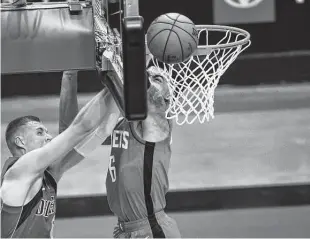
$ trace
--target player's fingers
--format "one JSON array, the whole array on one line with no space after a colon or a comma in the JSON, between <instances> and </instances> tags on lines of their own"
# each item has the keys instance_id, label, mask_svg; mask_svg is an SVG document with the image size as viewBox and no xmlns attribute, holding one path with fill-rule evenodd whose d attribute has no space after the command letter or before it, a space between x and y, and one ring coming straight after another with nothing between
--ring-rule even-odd
<instances>
[{"instance_id":1,"label":"player's fingers","mask_svg":"<svg viewBox=\"0 0 310 239\"><path fill-rule=\"evenodd\" d=\"M77 70L66 70L68 71L64 71L63 74L63 75L70 76L76 76L78 72Z\"/></svg>"},{"instance_id":2,"label":"player's fingers","mask_svg":"<svg viewBox=\"0 0 310 239\"><path fill-rule=\"evenodd\" d=\"M113 237L115 238L119 238L120 232L113 232Z\"/></svg>"},{"instance_id":3,"label":"player's fingers","mask_svg":"<svg viewBox=\"0 0 310 239\"><path fill-rule=\"evenodd\" d=\"M118 226L114 228L113 235L114 238L118 238L121 232L120 228Z\"/></svg>"}]
</instances>

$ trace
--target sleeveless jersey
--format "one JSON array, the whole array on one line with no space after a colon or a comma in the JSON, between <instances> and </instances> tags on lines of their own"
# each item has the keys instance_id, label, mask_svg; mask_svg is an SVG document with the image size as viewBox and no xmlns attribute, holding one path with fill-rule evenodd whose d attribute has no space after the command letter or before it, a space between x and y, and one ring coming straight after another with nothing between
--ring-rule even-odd
<instances>
[{"instance_id":1,"label":"sleeveless jersey","mask_svg":"<svg viewBox=\"0 0 310 239\"><path fill-rule=\"evenodd\" d=\"M43 178L43 184L39 192L35 196L32 200L22 207L16 207L7 205L3 203L2 205L1 220L1 238L9 238L13 237L22 238L51 238L52 234L55 217L56 205L56 201L57 185L54 179L51 174L45 170ZM1 182L3 181L3 177L6 171L15 163L18 158L9 158L6 162L3 168Z\"/></svg>"},{"instance_id":2,"label":"sleeveless jersey","mask_svg":"<svg viewBox=\"0 0 310 239\"><path fill-rule=\"evenodd\" d=\"M170 143L171 135L161 142L153 143L142 140L136 133L131 123L123 119L115 128L112 134L111 143L111 151L108 171L106 180L107 196L109 205L112 212L117 216L120 221L132 221L148 217L164 209L166 205L165 195L169 189L168 174L168 170L170 165L171 151Z\"/></svg>"}]
</instances>

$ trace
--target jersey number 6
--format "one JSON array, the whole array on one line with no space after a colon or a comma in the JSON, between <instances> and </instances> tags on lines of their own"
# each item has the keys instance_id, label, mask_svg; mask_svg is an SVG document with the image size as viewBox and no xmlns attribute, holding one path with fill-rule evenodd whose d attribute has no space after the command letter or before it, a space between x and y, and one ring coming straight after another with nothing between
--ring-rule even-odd
<instances>
[{"instance_id":1,"label":"jersey number 6","mask_svg":"<svg viewBox=\"0 0 310 239\"><path fill-rule=\"evenodd\" d=\"M115 182L116 180L116 170L115 166L112 165L115 163L115 159L114 156L110 156L109 171L111 178L112 182Z\"/></svg>"}]
</instances>

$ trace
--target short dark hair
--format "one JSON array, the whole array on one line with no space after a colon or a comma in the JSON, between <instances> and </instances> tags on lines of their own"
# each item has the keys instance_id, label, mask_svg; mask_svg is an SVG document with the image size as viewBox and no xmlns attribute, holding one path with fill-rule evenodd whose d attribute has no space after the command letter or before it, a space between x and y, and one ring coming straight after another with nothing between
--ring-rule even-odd
<instances>
[{"instance_id":1,"label":"short dark hair","mask_svg":"<svg viewBox=\"0 0 310 239\"><path fill-rule=\"evenodd\" d=\"M6 129L5 136L7 145L11 152L12 152L12 143L11 141L12 137L17 131L21 126L25 125L29 122L33 122L33 121L37 122L41 122L39 118L34 116L22 116L24 117L19 117L11 121L8 125Z\"/></svg>"}]
</instances>

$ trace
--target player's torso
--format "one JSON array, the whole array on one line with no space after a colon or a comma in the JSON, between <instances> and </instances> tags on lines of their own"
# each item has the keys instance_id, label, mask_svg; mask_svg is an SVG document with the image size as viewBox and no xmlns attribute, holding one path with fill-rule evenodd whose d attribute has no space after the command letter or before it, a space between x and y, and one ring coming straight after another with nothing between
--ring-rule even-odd
<instances>
[{"instance_id":1,"label":"player's torso","mask_svg":"<svg viewBox=\"0 0 310 239\"><path fill-rule=\"evenodd\" d=\"M141 140L135 135L128 122L124 120L117 125L112 135L111 146L111 152L106 182L107 195L110 208L119 219L123 221L132 221L147 217L148 213L146 206L146 192L148 186L151 190L151 196L155 213L166 207L165 196L168 190L168 172L171 156L170 141L170 137L163 141L155 144L146 142Z\"/></svg>"},{"instance_id":2,"label":"player's torso","mask_svg":"<svg viewBox=\"0 0 310 239\"><path fill-rule=\"evenodd\" d=\"M55 181L49 173L46 170L43 177L43 184L40 190L32 200L23 207L13 207L3 204L3 207L1 215L1 237L11 237L14 231L13 237L22 238L47 238L52 237L52 234L55 217L56 209L56 196L57 186Z\"/></svg>"}]
</instances>

